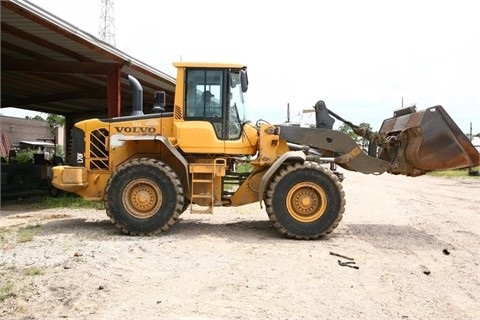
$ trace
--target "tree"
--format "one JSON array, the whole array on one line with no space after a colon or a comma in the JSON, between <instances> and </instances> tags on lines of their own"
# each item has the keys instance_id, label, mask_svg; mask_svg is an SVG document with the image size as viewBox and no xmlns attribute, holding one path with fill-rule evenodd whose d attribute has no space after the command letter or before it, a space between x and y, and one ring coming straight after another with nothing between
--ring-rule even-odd
<instances>
[{"instance_id":1,"label":"tree","mask_svg":"<svg viewBox=\"0 0 480 320\"><path fill-rule=\"evenodd\" d=\"M357 136L353 131L353 129L349 126L347 124L343 123L339 128L338 130L342 132L355 139Z\"/></svg>"},{"instance_id":2,"label":"tree","mask_svg":"<svg viewBox=\"0 0 480 320\"><path fill-rule=\"evenodd\" d=\"M368 147L369 141L363 137L358 136L353 130L351 127L344 123L339 127L339 131L340 131L346 134L352 138L360 145L363 150L367 151ZM363 122L359 124L359 127L363 128L371 132L373 131L372 126L368 123Z\"/></svg>"},{"instance_id":3,"label":"tree","mask_svg":"<svg viewBox=\"0 0 480 320\"><path fill-rule=\"evenodd\" d=\"M46 121L48 122L50 129L53 135L56 135L56 128L61 127L65 125L65 117L60 115L54 114L48 114Z\"/></svg>"},{"instance_id":4,"label":"tree","mask_svg":"<svg viewBox=\"0 0 480 320\"><path fill-rule=\"evenodd\" d=\"M362 137L360 139L360 144L363 150L365 150L367 153L368 151L369 141L366 139ZM373 129L369 123L362 122L359 126L365 129L366 131L373 132Z\"/></svg>"}]
</instances>

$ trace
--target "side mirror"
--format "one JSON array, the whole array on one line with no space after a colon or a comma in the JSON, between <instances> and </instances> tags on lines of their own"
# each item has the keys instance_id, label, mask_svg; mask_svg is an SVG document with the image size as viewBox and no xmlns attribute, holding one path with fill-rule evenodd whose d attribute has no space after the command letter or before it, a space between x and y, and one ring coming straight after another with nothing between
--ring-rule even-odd
<instances>
[{"instance_id":1,"label":"side mirror","mask_svg":"<svg viewBox=\"0 0 480 320\"><path fill-rule=\"evenodd\" d=\"M247 92L248 88L248 77L246 69L242 69L240 72L240 79L242 91L243 93Z\"/></svg>"}]
</instances>

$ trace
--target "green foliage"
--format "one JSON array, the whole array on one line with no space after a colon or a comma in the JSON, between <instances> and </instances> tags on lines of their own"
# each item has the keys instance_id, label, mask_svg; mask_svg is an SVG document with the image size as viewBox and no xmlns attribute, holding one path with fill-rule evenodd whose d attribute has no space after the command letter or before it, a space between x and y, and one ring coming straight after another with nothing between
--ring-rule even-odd
<instances>
[{"instance_id":1,"label":"green foliage","mask_svg":"<svg viewBox=\"0 0 480 320\"><path fill-rule=\"evenodd\" d=\"M100 201L91 201L70 193L64 193L57 198L55 198L48 196L44 198L41 202L35 204L35 207L40 209L49 208L86 208L99 209L104 209L104 204Z\"/></svg>"},{"instance_id":2,"label":"green foliage","mask_svg":"<svg viewBox=\"0 0 480 320\"><path fill-rule=\"evenodd\" d=\"M2 246L8 242L6 235L6 229L4 228L0 228L0 246Z\"/></svg>"},{"instance_id":3,"label":"green foliage","mask_svg":"<svg viewBox=\"0 0 480 320\"><path fill-rule=\"evenodd\" d=\"M363 122L359 124L359 126L368 130L369 131L373 131L373 129L369 123L367 123Z\"/></svg>"},{"instance_id":4,"label":"green foliage","mask_svg":"<svg viewBox=\"0 0 480 320\"><path fill-rule=\"evenodd\" d=\"M24 269L24 274L28 276L44 275L44 269L40 267L31 267L29 268Z\"/></svg>"},{"instance_id":5,"label":"green foliage","mask_svg":"<svg viewBox=\"0 0 480 320\"><path fill-rule=\"evenodd\" d=\"M18 164L23 164L34 161L33 160L33 156L34 152L33 150L19 150L21 151L17 151L16 158L15 158Z\"/></svg>"},{"instance_id":6,"label":"green foliage","mask_svg":"<svg viewBox=\"0 0 480 320\"><path fill-rule=\"evenodd\" d=\"M13 296L15 295L13 292L13 284L11 281L7 281L6 283L1 286L0 287L0 302L2 302L8 298Z\"/></svg>"},{"instance_id":7,"label":"green foliage","mask_svg":"<svg viewBox=\"0 0 480 320\"><path fill-rule=\"evenodd\" d=\"M56 135L56 129L57 127L61 127L65 125L65 117L60 115L54 114L48 114L46 121L48 122L50 129L53 135Z\"/></svg>"},{"instance_id":8,"label":"green foliage","mask_svg":"<svg viewBox=\"0 0 480 320\"><path fill-rule=\"evenodd\" d=\"M63 147L62 145L56 145L55 150L55 155L63 158L65 157Z\"/></svg>"},{"instance_id":9,"label":"green foliage","mask_svg":"<svg viewBox=\"0 0 480 320\"><path fill-rule=\"evenodd\" d=\"M344 123L337 129L340 131L344 133L353 138L357 137L356 136L356 135L353 131L351 127Z\"/></svg>"},{"instance_id":10,"label":"green foliage","mask_svg":"<svg viewBox=\"0 0 480 320\"><path fill-rule=\"evenodd\" d=\"M364 150L366 151L368 149L368 145L369 141L366 139L362 137L360 137L355 133L351 127L346 124L342 124L339 128L338 130L346 134L356 141L359 146ZM359 127L366 129L366 130L371 132L374 130L373 129L369 123L368 123L363 122L359 124Z\"/></svg>"},{"instance_id":11,"label":"green foliage","mask_svg":"<svg viewBox=\"0 0 480 320\"><path fill-rule=\"evenodd\" d=\"M45 121L45 119L39 115L36 115L32 118L30 119L34 120Z\"/></svg>"},{"instance_id":12,"label":"green foliage","mask_svg":"<svg viewBox=\"0 0 480 320\"><path fill-rule=\"evenodd\" d=\"M43 198L39 198L36 202L25 203L25 210L35 210L55 208L71 208L75 209L80 208L104 210L104 203L101 201L93 201L87 200L83 198L72 193L65 193L63 192L56 198L49 195ZM28 225L25 229L30 229L34 227ZM34 226L39 229L36 231L40 231L40 225ZM28 233L28 231L22 230L21 233Z\"/></svg>"},{"instance_id":13,"label":"green foliage","mask_svg":"<svg viewBox=\"0 0 480 320\"><path fill-rule=\"evenodd\" d=\"M40 224L37 224L33 225L28 225L19 229L17 233L17 240L20 242L28 242L33 240L34 236L38 234L39 233L41 229L41 225Z\"/></svg>"},{"instance_id":14,"label":"green foliage","mask_svg":"<svg viewBox=\"0 0 480 320\"><path fill-rule=\"evenodd\" d=\"M473 176L469 174L469 170L467 169L458 169L456 170L441 170L433 171L426 174L428 175L438 177L453 178L466 177L464 178L480 179L480 176ZM480 171L480 167L474 167L476 168L471 168L471 170L476 171Z\"/></svg>"}]
</instances>

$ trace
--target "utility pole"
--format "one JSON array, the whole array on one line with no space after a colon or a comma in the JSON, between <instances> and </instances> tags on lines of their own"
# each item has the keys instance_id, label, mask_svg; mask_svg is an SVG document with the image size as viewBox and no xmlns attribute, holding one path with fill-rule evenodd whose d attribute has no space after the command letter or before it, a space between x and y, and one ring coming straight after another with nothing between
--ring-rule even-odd
<instances>
[{"instance_id":1,"label":"utility pole","mask_svg":"<svg viewBox=\"0 0 480 320\"><path fill-rule=\"evenodd\" d=\"M102 5L101 6L100 27L99 31L99 35L100 39L109 44L116 47L115 34L115 30L114 9L114 5L113 0L101 0Z\"/></svg>"}]
</instances>

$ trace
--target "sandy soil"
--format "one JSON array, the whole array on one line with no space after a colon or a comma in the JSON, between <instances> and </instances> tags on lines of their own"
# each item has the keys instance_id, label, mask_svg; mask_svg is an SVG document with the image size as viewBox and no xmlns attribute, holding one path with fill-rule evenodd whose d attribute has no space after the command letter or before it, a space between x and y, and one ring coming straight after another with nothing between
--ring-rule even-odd
<instances>
[{"instance_id":1,"label":"sandy soil","mask_svg":"<svg viewBox=\"0 0 480 320\"><path fill-rule=\"evenodd\" d=\"M345 217L332 235L317 241L288 240L280 236L271 226L264 210L257 204L236 208L218 208L214 215L192 215L186 212L174 227L160 236L147 238L125 236L112 226L103 210L53 210L27 211L25 205L3 204L0 219L0 294L8 296L0 302L0 319L328 319L478 319L480 315L480 179L448 179L426 176L414 178L387 175L371 176L348 172L343 183L347 201ZM343 266L338 263L350 260L330 254L335 253L354 259L354 264ZM33 238L24 237L25 229L34 232Z\"/></svg>"}]
</instances>

